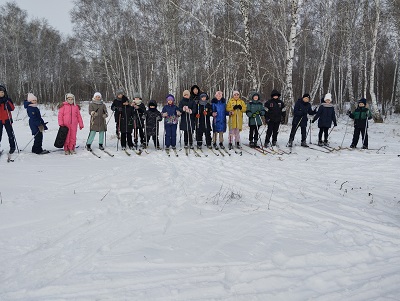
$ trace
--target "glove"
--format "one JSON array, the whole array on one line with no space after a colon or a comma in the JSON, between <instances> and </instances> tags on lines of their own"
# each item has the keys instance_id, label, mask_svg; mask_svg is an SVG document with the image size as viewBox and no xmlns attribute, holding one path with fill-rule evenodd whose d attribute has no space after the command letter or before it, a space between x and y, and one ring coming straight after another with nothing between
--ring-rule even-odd
<instances>
[{"instance_id":1,"label":"glove","mask_svg":"<svg viewBox=\"0 0 400 301\"><path fill-rule=\"evenodd\" d=\"M79 126L79 127L81 131L84 127L85 126Z\"/></svg>"},{"instance_id":2,"label":"glove","mask_svg":"<svg viewBox=\"0 0 400 301\"><path fill-rule=\"evenodd\" d=\"M39 131L43 133L44 131L44 125L39 125L38 127Z\"/></svg>"},{"instance_id":3,"label":"glove","mask_svg":"<svg viewBox=\"0 0 400 301\"><path fill-rule=\"evenodd\" d=\"M168 113L164 112L163 114L162 112L162 117L166 118L168 115Z\"/></svg>"},{"instance_id":4,"label":"glove","mask_svg":"<svg viewBox=\"0 0 400 301\"><path fill-rule=\"evenodd\" d=\"M213 112L212 115L214 117L218 116L217 115L217 112Z\"/></svg>"},{"instance_id":5,"label":"glove","mask_svg":"<svg viewBox=\"0 0 400 301\"><path fill-rule=\"evenodd\" d=\"M347 111L346 115L349 116L351 115L351 111L349 111L351 110Z\"/></svg>"},{"instance_id":6,"label":"glove","mask_svg":"<svg viewBox=\"0 0 400 301\"><path fill-rule=\"evenodd\" d=\"M90 114L91 116L95 116L96 112L94 111L93 110Z\"/></svg>"},{"instance_id":7,"label":"glove","mask_svg":"<svg viewBox=\"0 0 400 301\"><path fill-rule=\"evenodd\" d=\"M103 114L102 117L105 119L107 116L107 114Z\"/></svg>"},{"instance_id":8,"label":"glove","mask_svg":"<svg viewBox=\"0 0 400 301\"><path fill-rule=\"evenodd\" d=\"M207 116L207 111L205 109L203 112L204 117L205 116Z\"/></svg>"},{"instance_id":9,"label":"glove","mask_svg":"<svg viewBox=\"0 0 400 301\"><path fill-rule=\"evenodd\" d=\"M230 117L231 116L235 113L231 111L229 113Z\"/></svg>"},{"instance_id":10,"label":"glove","mask_svg":"<svg viewBox=\"0 0 400 301\"><path fill-rule=\"evenodd\" d=\"M337 127L337 123L334 123L334 127Z\"/></svg>"},{"instance_id":11,"label":"glove","mask_svg":"<svg viewBox=\"0 0 400 301\"><path fill-rule=\"evenodd\" d=\"M233 110L237 110L238 109L238 105L234 105L233 108Z\"/></svg>"},{"instance_id":12,"label":"glove","mask_svg":"<svg viewBox=\"0 0 400 301\"><path fill-rule=\"evenodd\" d=\"M189 109L188 106L184 106L183 109L183 111L188 112Z\"/></svg>"},{"instance_id":13,"label":"glove","mask_svg":"<svg viewBox=\"0 0 400 301\"><path fill-rule=\"evenodd\" d=\"M95 111L94 116L98 116L98 113L96 112Z\"/></svg>"},{"instance_id":14,"label":"glove","mask_svg":"<svg viewBox=\"0 0 400 301\"><path fill-rule=\"evenodd\" d=\"M258 115L261 113L258 111L256 111L255 114Z\"/></svg>"},{"instance_id":15,"label":"glove","mask_svg":"<svg viewBox=\"0 0 400 301\"><path fill-rule=\"evenodd\" d=\"M251 115L253 116L251 117L256 118L257 114L255 113Z\"/></svg>"},{"instance_id":16,"label":"glove","mask_svg":"<svg viewBox=\"0 0 400 301\"><path fill-rule=\"evenodd\" d=\"M156 121L161 121L162 118L159 116L157 116Z\"/></svg>"},{"instance_id":17,"label":"glove","mask_svg":"<svg viewBox=\"0 0 400 301\"><path fill-rule=\"evenodd\" d=\"M197 113L196 116L197 120L198 119L200 118L200 114Z\"/></svg>"},{"instance_id":18,"label":"glove","mask_svg":"<svg viewBox=\"0 0 400 301\"><path fill-rule=\"evenodd\" d=\"M187 113L192 114L192 110L190 108L189 110L188 108Z\"/></svg>"},{"instance_id":19,"label":"glove","mask_svg":"<svg viewBox=\"0 0 400 301\"><path fill-rule=\"evenodd\" d=\"M176 114L178 117L181 116L181 112L179 111L177 111Z\"/></svg>"},{"instance_id":20,"label":"glove","mask_svg":"<svg viewBox=\"0 0 400 301\"><path fill-rule=\"evenodd\" d=\"M242 110L242 106L241 105L237 105L237 109L240 110Z\"/></svg>"}]
</instances>

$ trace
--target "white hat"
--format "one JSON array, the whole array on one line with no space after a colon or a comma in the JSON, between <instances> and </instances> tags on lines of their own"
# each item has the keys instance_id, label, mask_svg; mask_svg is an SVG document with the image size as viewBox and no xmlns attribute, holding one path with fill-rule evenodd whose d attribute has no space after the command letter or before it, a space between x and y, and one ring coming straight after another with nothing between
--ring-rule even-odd
<instances>
[{"instance_id":1,"label":"white hat","mask_svg":"<svg viewBox=\"0 0 400 301\"><path fill-rule=\"evenodd\" d=\"M102 97L102 96L100 92L95 92L93 96L93 100L94 100L96 96L100 96L101 99Z\"/></svg>"},{"instance_id":2,"label":"white hat","mask_svg":"<svg viewBox=\"0 0 400 301\"><path fill-rule=\"evenodd\" d=\"M28 93L27 98L28 101L30 102L38 99L37 98L33 93Z\"/></svg>"},{"instance_id":3,"label":"white hat","mask_svg":"<svg viewBox=\"0 0 400 301\"><path fill-rule=\"evenodd\" d=\"M331 93L327 93L324 98L324 100L329 100L327 99L332 100L332 96Z\"/></svg>"}]
</instances>

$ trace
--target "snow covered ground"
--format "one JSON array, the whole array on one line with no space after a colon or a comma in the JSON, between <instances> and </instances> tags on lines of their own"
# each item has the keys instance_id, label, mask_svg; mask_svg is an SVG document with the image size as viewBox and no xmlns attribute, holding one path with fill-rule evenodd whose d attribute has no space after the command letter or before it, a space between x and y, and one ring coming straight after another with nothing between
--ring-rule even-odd
<instances>
[{"instance_id":1,"label":"snow covered ground","mask_svg":"<svg viewBox=\"0 0 400 301\"><path fill-rule=\"evenodd\" d=\"M127 156L116 149L115 126L111 120L106 148L116 156L112 157L97 150L97 136L93 145L101 160L84 150L89 121L86 105L82 111L86 128L78 133L78 155L67 156L61 151L41 156L30 153L30 145L11 163L7 163L5 154L0 159L1 180L0 231L0 300L285 300L400 300L400 203L399 170L400 122L398 117L370 127L370 148L382 150L350 151L327 153L296 146L292 155L263 155L259 153L217 157L208 151L208 158L186 157L181 150L178 157L167 157L165 153L151 149L149 154ZM25 110L14 113L14 126L20 148L24 147L31 137ZM49 128L44 137L44 147L52 151L57 129L57 113L45 109L42 105L41 109ZM339 126L331 133L331 145L336 146L342 143L347 120L346 116L339 119ZM289 128L283 125L278 141L283 146L288 140ZM353 127L350 122L344 145L350 145ZM7 136L4 132L2 149L8 151ZM317 127L313 125L312 138L316 143ZM247 140L248 130L244 130L241 137ZM300 132L294 140L298 146Z\"/></svg>"}]
</instances>

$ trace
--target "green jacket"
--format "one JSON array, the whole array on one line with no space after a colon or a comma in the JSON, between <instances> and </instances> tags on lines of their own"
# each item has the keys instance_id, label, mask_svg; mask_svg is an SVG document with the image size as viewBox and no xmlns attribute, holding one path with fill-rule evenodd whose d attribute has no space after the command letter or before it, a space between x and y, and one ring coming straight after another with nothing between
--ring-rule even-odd
<instances>
[{"instance_id":1,"label":"green jacket","mask_svg":"<svg viewBox=\"0 0 400 301\"><path fill-rule=\"evenodd\" d=\"M366 121L372 119L372 115L370 110L368 108L362 107L358 107L355 111L350 114L349 117L352 119L354 119L354 127L357 128L363 128L368 127L368 122Z\"/></svg>"},{"instance_id":2,"label":"green jacket","mask_svg":"<svg viewBox=\"0 0 400 301\"><path fill-rule=\"evenodd\" d=\"M249 118L249 124L250 126L255 125L262 125L262 121L261 116L265 116L265 112L263 104L258 101L251 100L247 106L246 114Z\"/></svg>"}]
</instances>

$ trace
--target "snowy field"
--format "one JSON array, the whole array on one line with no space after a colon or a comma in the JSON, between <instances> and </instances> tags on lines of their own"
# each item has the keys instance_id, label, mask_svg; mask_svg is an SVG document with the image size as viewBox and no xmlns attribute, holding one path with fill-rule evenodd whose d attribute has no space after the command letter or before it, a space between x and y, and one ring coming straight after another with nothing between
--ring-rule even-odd
<instances>
[{"instance_id":1,"label":"snowy field","mask_svg":"<svg viewBox=\"0 0 400 301\"><path fill-rule=\"evenodd\" d=\"M60 150L41 156L30 153L31 144L10 164L4 154L0 159L1 180L0 231L0 300L235 300L280 300L284 301L315 300L400 300L400 157L400 117L392 118L383 124L370 124L370 151L346 150L329 153L294 146L292 155L266 155L247 149L254 154L216 156L208 151L208 157L185 156L183 151L179 151L179 157L167 157L165 152L155 151L153 144L148 154L127 156L124 152L116 151L115 123L110 121L106 148L116 156L111 157L97 149L98 135L92 147L102 158L97 158L83 149L89 130L89 117L86 105L82 110L86 128L78 132L78 155L66 156ZM14 128L20 149L32 139L25 110L16 108ZM44 148L52 150L58 128L57 113L40 106L49 127L44 136ZM339 126L331 133L331 146L341 145L348 117L339 118ZM289 135L289 126L282 126L277 143L285 146ZM343 146L350 146L353 128L350 121ZM7 136L5 132L1 149L8 150ZM311 140L316 143L317 127L314 123ZM242 132L242 140L247 140L248 128ZM294 142L299 146L299 131Z\"/></svg>"}]
</instances>

